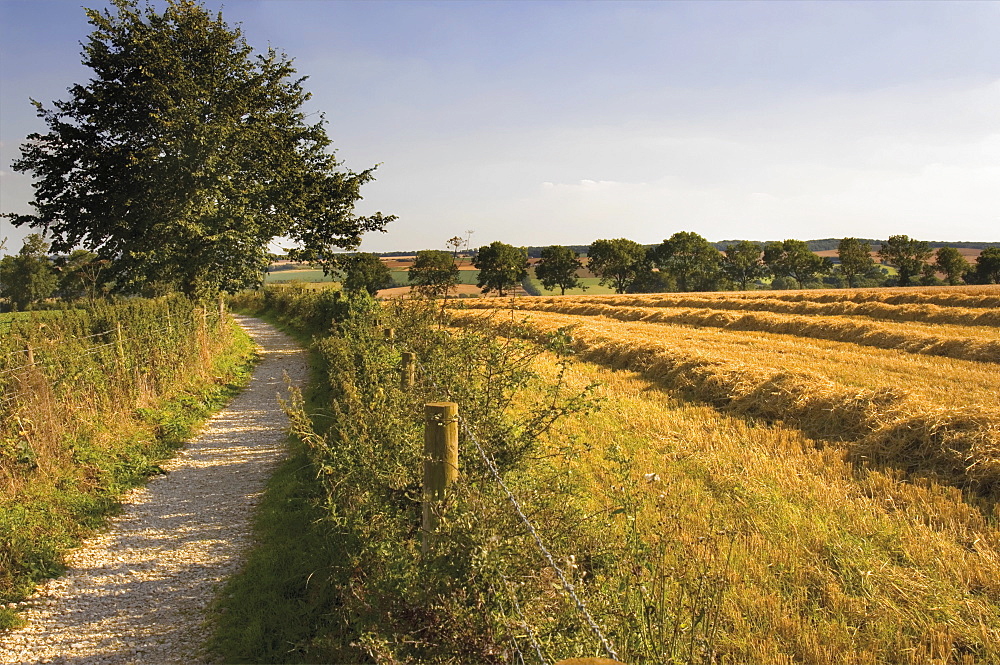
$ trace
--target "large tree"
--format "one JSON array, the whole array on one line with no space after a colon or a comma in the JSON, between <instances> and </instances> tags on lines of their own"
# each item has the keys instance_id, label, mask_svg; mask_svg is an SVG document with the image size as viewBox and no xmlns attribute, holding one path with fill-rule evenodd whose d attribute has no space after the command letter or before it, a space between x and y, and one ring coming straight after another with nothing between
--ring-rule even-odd
<instances>
[{"instance_id":1,"label":"large tree","mask_svg":"<svg viewBox=\"0 0 1000 665\"><path fill-rule=\"evenodd\" d=\"M653 249L652 257L657 267L675 279L678 290L685 292L699 290L715 290L721 270L722 255L705 238L695 232L674 232L674 234Z\"/></svg>"},{"instance_id":2,"label":"large tree","mask_svg":"<svg viewBox=\"0 0 1000 665\"><path fill-rule=\"evenodd\" d=\"M912 239L905 235L896 235L888 238L887 242L882 245L878 253L881 260L897 269L898 273L897 286L909 286L913 278L922 274L924 267L932 255L932 250L927 242Z\"/></svg>"},{"instance_id":3,"label":"large tree","mask_svg":"<svg viewBox=\"0 0 1000 665\"><path fill-rule=\"evenodd\" d=\"M504 296L506 292L514 289L527 276L527 253L525 249L516 247L495 240L489 245L480 247L473 262L473 266L479 270L477 285L486 293L496 290L499 296Z\"/></svg>"},{"instance_id":4,"label":"large tree","mask_svg":"<svg viewBox=\"0 0 1000 665\"><path fill-rule=\"evenodd\" d=\"M746 290L750 282L767 275L767 268L762 259L762 247L758 244L747 240L743 240L729 245L724 251L722 262L722 270L724 275L733 282L739 285L740 290Z\"/></svg>"},{"instance_id":5,"label":"large tree","mask_svg":"<svg viewBox=\"0 0 1000 665\"><path fill-rule=\"evenodd\" d=\"M854 288L859 277L869 274L875 266L874 260L871 255L871 248L869 243L852 237L844 237L838 245L839 270L846 280L849 288Z\"/></svg>"},{"instance_id":6,"label":"large tree","mask_svg":"<svg viewBox=\"0 0 1000 665\"><path fill-rule=\"evenodd\" d=\"M22 248L17 255L9 255L0 259L0 296L7 298L14 309L23 310L40 301L54 294L58 284L58 278L52 266L52 262L47 254L48 245L40 234L29 234L24 240Z\"/></svg>"},{"instance_id":7,"label":"large tree","mask_svg":"<svg viewBox=\"0 0 1000 665\"><path fill-rule=\"evenodd\" d=\"M772 241L765 244L763 251L763 260L775 276L789 277L795 280L800 288L804 288L806 283L822 275L831 273L832 263L829 259L819 256L810 250L808 244L802 240L788 239L783 241Z\"/></svg>"},{"instance_id":8,"label":"large tree","mask_svg":"<svg viewBox=\"0 0 1000 665\"><path fill-rule=\"evenodd\" d=\"M343 283L345 290L353 292L365 291L374 296L381 289L389 288L394 285L391 269L376 255L371 253L357 253L344 261L344 271L345 275Z\"/></svg>"},{"instance_id":9,"label":"large tree","mask_svg":"<svg viewBox=\"0 0 1000 665\"><path fill-rule=\"evenodd\" d=\"M541 249L541 260L535 265L535 274L545 289L553 290L558 286L561 290L563 296L567 288L575 288L579 283L577 272L583 265L579 258L579 254L568 247L555 245Z\"/></svg>"},{"instance_id":10,"label":"large tree","mask_svg":"<svg viewBox=\"0 0 1000 665\"><path fill-rule=\"evenodd\" d=\"M414 262L408 270L408 280L412 283L414 291L427 297L434 298L446 296L450 290L458 283L459 270L451 253L440 250L422 250L417 253Z\"/></svg>"},{"instance_id":11,"label":"large tree","mask_svg":"<svg viewBox=\"0 0 1000 665\"><path fill-rule=\"evenodd\" d=\"M974 271L971 274L972 278L979 284L988 284L995 283L1000 284L1000 248L994 247L983 250L977 259Z\"/></svg>"},{"instance_id":12,"label":"large tree","mask_svg":"<svg viewBox=\"0 0 1000 665\"><path fill-rule=\"evenodd\" d=\"M356 173L343 168L332 153L323 117L310 125L302 106L310 97L287 56L273 50L256 55L240 32L193 0L168 0L160 14L151 3L141 8L136 0L112 0L113 11L85 10L94 29L83 49L83 64L94 71L91 81L70 87L70 100L55 102L53 108L34 103L49 132L31 134L14 169L35 175L33 215L12 215L14 224L47 230L57 252L81 245L110 260L118 291L136 290L148 281L168 282L192 296L222 288L230 291L259 283L268 264L268 243L279 235L298 241L298 257L333 268L335 248L356 249L364 232L383 229L392 216L358 216L352 211L362 185L373 178L373 168Z\"/></svg>"},{"instance_id":13,"label":"large tree","mask_svg":"<svg viewBox=\"0 0 1000 665\"><path fill-rule=\"evenodd\" d=\"M933 266L935 270L945 274L948 285L956 285L961 284L966 273L970 270L971 266L959 250L953 247L941 247L936 252Z\"/></svg>"},{"instance_id":14,"label":"large tree","mask_svg":"<svg viewBox=\"0 0 1000 665\"><path fill-rule=\"evenodd\" d=\"M588 249L588 269L599 278L602 285L612 285L617 293L625 293L641 273L648 269L646 248L637 242L625 238L596 240Z\"/></svg>"}]
</instances>

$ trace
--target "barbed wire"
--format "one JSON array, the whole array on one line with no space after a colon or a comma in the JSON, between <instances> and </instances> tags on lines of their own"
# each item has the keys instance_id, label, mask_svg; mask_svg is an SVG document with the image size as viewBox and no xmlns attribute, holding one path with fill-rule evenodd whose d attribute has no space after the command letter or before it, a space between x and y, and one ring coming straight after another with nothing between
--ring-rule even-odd
<instances>
[{"instance_id":1,"label":"barbed wire","mask_svg":"<svg viewBox=\"0 0 1000 665\"><path fill-rule=\"evenodd\" d=\"M573 600L578 610L584 617L591 631L598 639L607 655L614 660L619 660L619 657L588 610L583 600L577 595L574 585L568 580L566 575L542 540L538 530L527 516L516 497L503 480L495 463L478 439L468 422L460 414L455 418L468 438L474 445L494 479L503 490L510 504L535 541L535 545L543 555L550 567L556 574L566 594ZM415 363L423 376L439 391L451 397L451 392L447 388L441 389L414 353Z\"/></svg>"},{"instance_id":2,"label":"barbed wire","mask_svg":"<svg viewBox=\"0 0 1000 665\"><path fill-rule=\"evenodd\" d=\"M498 570L497 573L506 585L510 593L512 604L520 620L521 624L527 632L529 640L539 659L540 665L548 665L548 661L543 654L541 646L537 639L518 602L516 590L513 585L503 572ZM516 647L523 663L523 655L517 645L516 639L512 637Z\"/></svg>"}]
</instances>

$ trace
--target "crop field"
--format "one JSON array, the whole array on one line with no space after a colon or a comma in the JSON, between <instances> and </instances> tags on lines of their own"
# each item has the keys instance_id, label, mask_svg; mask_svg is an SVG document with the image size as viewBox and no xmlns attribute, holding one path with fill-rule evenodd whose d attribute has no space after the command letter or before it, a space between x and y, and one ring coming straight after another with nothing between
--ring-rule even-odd
<instances>
[{"instance_id":1,"label":"crop field","mask_svg":"<svg viewBox=\"0 0 1000 665\"><path fill-rule=\"evenodd\" d=\"M651 600L656 576L676 577L695 566L702 577L726 588L715 617L719 650L744 663L985 663L1000 660L1000 406L1000 287L916 289L519 298L502 307L495 301L469 301L455 307L453 323L461 328L490 319L501 331L540 340L566 334L578 360L562 377L578 387L593 385L603 405L596 413L572 416L552 437L553 451L571 441L587 452L561 461L591 487L593 514L627 504L620 535L649 556L637 569L639 590L621 589L624 596L636 595L649 612L663 610ZM543 357L537 371L554 376L562 370ZM614 495L629 492L632 504Z\"/></svg>"}]
</instances>

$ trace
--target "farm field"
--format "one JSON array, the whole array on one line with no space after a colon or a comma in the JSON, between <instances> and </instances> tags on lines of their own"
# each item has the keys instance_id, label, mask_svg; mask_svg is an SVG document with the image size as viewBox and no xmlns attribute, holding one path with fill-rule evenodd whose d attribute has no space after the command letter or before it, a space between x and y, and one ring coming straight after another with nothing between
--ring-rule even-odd
<instances>
[{"instance_id":1,"label":"farm field","mask_svg":"<svg viewBox=\"0 0 1000 665\"><path fill-rule=\"evenodd\" d=\"M622 535L665 558L646 562L641 576L700 567L700 575L725 586L725 599L717 616L721 648L743 663L980 663L1000 658L1000 482L1000 326L995 320L1000 291L996 286L944 289L771 293L536 298L456 304L453 322L461 328L491 317L502 330L540 340L567 329L579 359L567 373L551 359L539 362L540 374L565 378L577 389L596 383L600 411L572 418L553 437L554 449L571 441L587 452L562 461L590 487L594 512L613 509L609 488L635 487L638 477L648 480L647 492L637 491L631 524L621 523ZM722 563L723 541L702 547L715 533L740 542ZM973 360L953 356L973 348L982 352ZM622 588L623 595L646 593Z\"/></svg>"},{"instance_id":2,"label":"farm field","mask_svg":"<svg viewBox=\"0 0 1000 665\"><path fill-rule=\"evenodd\" d=\"M713 648L739 663L983 663L1000 653L1000 560L996 556L1000 538L996 522L965 501L956 489L931 482L909 482L892 469L857 468L843 447L821 446L795 428L749 421L679 397L639 374L579 361L564 377L570 390L598 384L594 397L604 405L595 413L572 416L548 438L552 456L568 475L581 479L591 514L611 514L623 547L622 560L641 561L633 585L621 587L617 601L666 613L679 611L674 588L656 603L655 580L665 574L680 586L686 578L703 579L721 595L715 615L708 616L715 630ZM550 354L534 365L539 374L553 381L561 369ZM637 635L631 645L636 662L657 662ZM587 452L574 457L557 454L571 444Z\"/></svg>"},{"instance_id":3,"label":"farm field","mask_svg":"<svg viewBox=\"0 0 1000 665\"><path fill-rule=\"evenodd\" d=\"M324 274L322 270L310 269L291 269L266 273L265 284L277 284L297 281L309 283L336 281L329 276Z\"/></svg>"},{"instance_id":4,"label":"farm field","mask_svg":"<svg viewBox=\"0 0 1000 665\"><path fill-rule=\"evenodd\" d=\"M670 308L635 308L631 297L584 298L517 299L513 304L523 319L522 334L542 336L569 327L581 356L618 369L642 371L665 386L730 411L764 419L792 423L810 435L847 442L855 456L950 478L956 485L988 493L1000 491L1000 355L1000 330L994 326L890 322L879 322L883 334L876 339L850 317L786 315L780 332L727 327L710 312L677 310L671 321ZM953 289L957 321L962 319L972 298L987 301L997 296L997 289ZM467 301L456 317L459 322L473 320L496 304ZM765 296L719 294L713 297L721 304L769 302ZM921 296L947 302L942 292L901 294L888 290L880 292L884 300ZM829 302L830 292L811 292ZM781 315L769 315L780 324ZM647 296L667 300L673 296Z\"/></svg>"},{"instance_id":5,"label":"farm field","mask_svg":"<svg viewBox=\"0 0 1000 665\"><path fill-rule=\"evenodd\" d=\"M1000 408L996 362L928 354L899 346L875 347L793 331L780 333L615 316L614 306L646 316L678 308L588 297L455 300L445 318L433 302L399 301L360 306L318 344L330 379L314 426L301 411L297 433L307 442L325 495L324 513L343 539L348 565L330 564L329 598L321 608L357 634L319 631L304 647L319 662L355 662L359 635L369 635L399 662L491 662L501 645L537 650L541 662L600 653L606 636L621 662L848 665L961 665L1000 662ZM453 400L459 407L459 486L432 556L422 558L415 492L423 462L424 404ZM929 334L990 344L995 326L883 320L825 312L811 317L820 329L841 318L892 326L897 336ZM971 309L971 298L996 298L996 293L956 289L946 292L872 292L868 300L936 298L935 307ZM320 295L282 288L271 301L296 314ZM555 575L561 565L596 622L590 627ZM414 383L401 386L399 368L407 350L418 358ZM699 294L647 297L748 300L766 295ZM808 294L830 303L830 290Z\"/></svg>"}]
</instances>

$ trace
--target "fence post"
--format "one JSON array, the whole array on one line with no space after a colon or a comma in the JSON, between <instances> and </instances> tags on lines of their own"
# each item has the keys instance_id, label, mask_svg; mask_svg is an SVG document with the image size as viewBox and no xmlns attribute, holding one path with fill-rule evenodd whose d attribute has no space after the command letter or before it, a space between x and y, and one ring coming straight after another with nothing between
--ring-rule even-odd
<instances>
[{"instance_id":1,"label":"fence post","mask_svg":"<svg viewBox=\"0 0 1000 665\"><path fill-rule=\"evenodd\" d=\"M415 353L411 352L403 352L402 357L400 371L400 385L401 389L406 390L412 389L415 384L415 372L416 368L415 357Z\"/></svg>"},{"instance_id":2,"label":"fence post","mask_svg":"<svg viewBox=\"0 0 1000 665\"><path fill-rule=\"evenodd\" d=\"M438 402L425 404L423 505L422 520L422 549L425 554L429 550L433 535L440 523L439 504L446 498L448 487L458 478L458 405L453 402Z\"/></svg>"},{"instance_id":3,"label":"fence post","mask_svg":"<svg viewBox=\"0 0 1000 665\"><path fill-rule=\"evenodd\" d=\"M35 361L33 349L30 343L26 343L27 365L34 365Z\"/></svg>"},{"instance_id":4,"label":"fence post","mask_svg":"<svg viewBox=\"0 0 1000 665\"><path fill-rule=\"evenodd\" d=\"M225 301L222 295L220 293L218 300L218 320L220 326L225 314Z\"/></svg>"},{"instance_id":5,"label":"fence post","mask_svg":"<svg viewBox=\"0 0 1000 665\"><path fill-rule=\"evenodd\" d=\"M384 340L388 343L393 343L395 340L395 328L384 328L383 330Z\"/></svg>"},{"instance_id":6,"label":"fence post","mask_svg":"<svg viewBox=\"0 0 1000 665\"><path fill-rule=\"evenodd\" d=\"M117 320L116 325L116 334L115 343L117 356L122 369L124 372L126 363L124 347L124 340L121 322Z\"/></svg>"}]
</instances>

